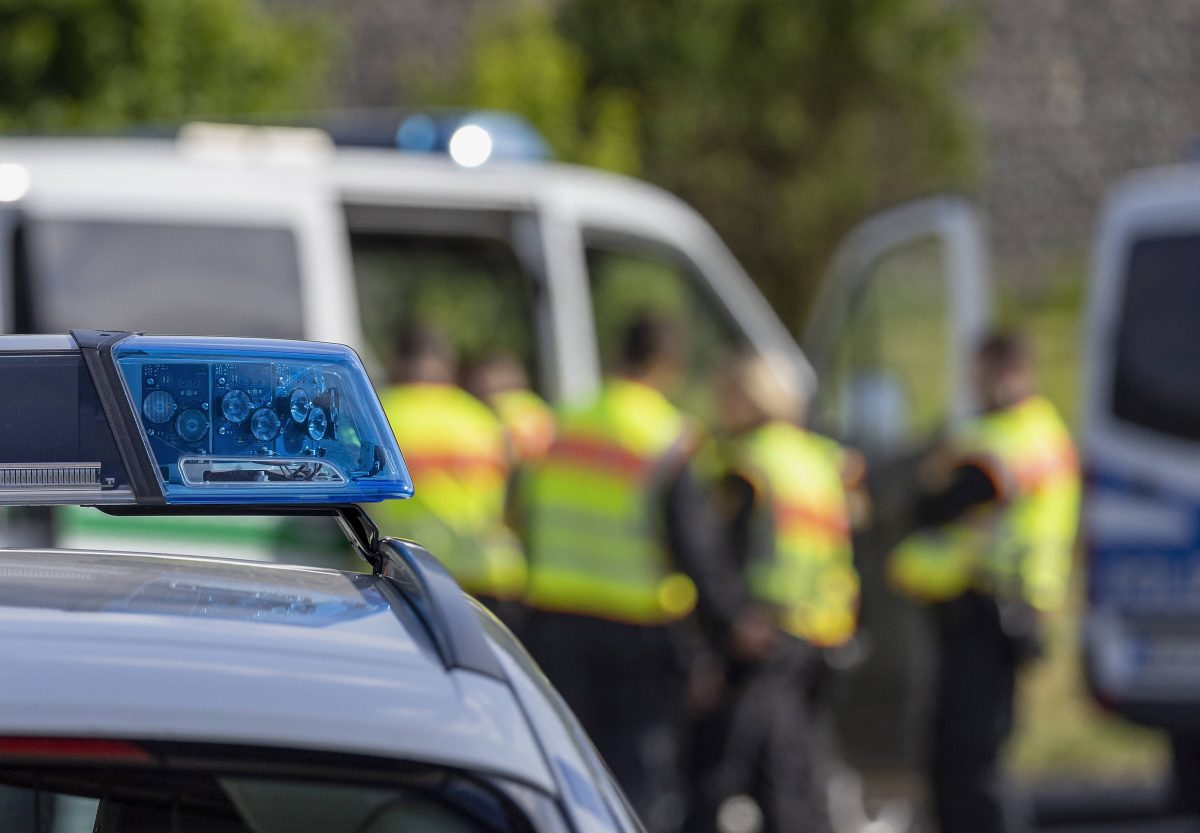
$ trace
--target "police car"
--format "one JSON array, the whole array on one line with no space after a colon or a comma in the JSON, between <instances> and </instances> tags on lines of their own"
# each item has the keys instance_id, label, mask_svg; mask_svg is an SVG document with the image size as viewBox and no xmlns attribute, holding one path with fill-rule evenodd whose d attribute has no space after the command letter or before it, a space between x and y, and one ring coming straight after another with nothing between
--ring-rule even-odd
<instances>
[{"instance_id":1,"label":"police car","mask_svg":"<svg viewBox=\"0 0 1200 833\"><path fill-rule=\"evenodd\" d=\"M153 337L120 332L75 332L70 336L0 336L0 504L75 505L124 516L286 514L335 515L369 574L217 558L34 549L0 550L0 828L16 831L257 831L636 831L641 829L570 713L509 633L457 587L435 558L415 543L380 537L358 504L412 495L412 484L388 423L355 352L339 345L270 340Z\"/></svg>"}]
</instances>

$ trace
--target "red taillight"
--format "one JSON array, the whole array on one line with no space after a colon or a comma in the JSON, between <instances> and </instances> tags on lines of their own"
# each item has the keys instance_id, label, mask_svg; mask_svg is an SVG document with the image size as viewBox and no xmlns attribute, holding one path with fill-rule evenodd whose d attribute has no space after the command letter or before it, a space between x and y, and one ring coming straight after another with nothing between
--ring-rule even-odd
<instances>
[{"instance_id":1,"label":"red taillight","mask_svg":"<svg viewBox=\"0 0 1200 833\"><path fill-rule=\"evenodd\" d=\"M96 761L153 762L153 756L142 747L126 741L103 739L5 737L0 739L0 759Z\"/></svg>"}]
</instances>

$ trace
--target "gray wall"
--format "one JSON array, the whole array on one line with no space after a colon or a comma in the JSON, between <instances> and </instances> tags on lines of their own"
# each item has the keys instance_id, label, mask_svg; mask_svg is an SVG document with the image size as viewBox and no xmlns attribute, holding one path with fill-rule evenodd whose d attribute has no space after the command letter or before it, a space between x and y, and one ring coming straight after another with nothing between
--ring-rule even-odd
<instances>
[{"instance_id":1,"label":"gray wall","mask_svg":"<svg viewBox=\"0 0 1200 833\"><path fill-rule=\"evenodd\" d=\"M966 97L980 124L983 162L981 197L990 222L992 240L1004 277L1026 285L1054 277L1064 264L1081 255L1090 241L1096 210L1108 184L1130 169L1182 160L1200 133L1200 7L1198 0L993 0L980 6L985 13L977 63L966 85Z\"/></svg>"}]
</instances>

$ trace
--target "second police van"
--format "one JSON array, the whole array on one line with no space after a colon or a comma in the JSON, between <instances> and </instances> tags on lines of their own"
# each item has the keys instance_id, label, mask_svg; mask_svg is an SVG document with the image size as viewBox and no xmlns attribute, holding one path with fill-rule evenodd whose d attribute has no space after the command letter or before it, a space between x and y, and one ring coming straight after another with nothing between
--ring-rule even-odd
<instances>
[{"instance_id":1,"label":"second police van","mask_svg":"<svg viewBox=\"0 0 1200 833\"><path fill-rule=\"evenodd\" d=\"M1200 171L1189 165L1135 173L1110 193L1098 226L1086 319L1083 457L1087 476L1082 527L1087 569L1087 607L1084 636L1086 666L1090 687L1100 702L1134 721L1166 729L1171 738L1181 794L1193 812L1200 807L1200 380L1195 368L1200 349L1200 280Z\"/></svg>"}]
</instances>

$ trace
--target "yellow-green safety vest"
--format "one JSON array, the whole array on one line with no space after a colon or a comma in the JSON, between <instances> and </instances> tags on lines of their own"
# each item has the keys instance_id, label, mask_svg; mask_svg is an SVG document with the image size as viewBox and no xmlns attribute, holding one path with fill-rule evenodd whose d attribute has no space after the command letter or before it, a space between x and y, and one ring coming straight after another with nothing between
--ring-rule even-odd
<instances>
[{"instance_id":1,"label":"yellow-green safety vest","mask_svg":"<svg viewBox=\"0 0 1200 833\"><path fill-rule=\"evenodd\" d=\"M535 393L529 390L517 388L498 392L490 397L490 403L499 417L509 436L516 462L527 463L541 459L548 452L556 434L556 424L553 410Z\"/></svg>"},{"instance_id":2,"label":"yellow-green safety vest","mask_svg":"<svg viewBox=\"0 0 1200 833\"><path fill-rule=\"evenodd\" d=\"M983 414L965 424L953 441L958 459L979 464L994 479L1000 498L972 511L960 521L914 533L901 542L889 560L889 576L895 587L926 601L950 600L971 589L1023 599L1038 609L1052 610L1062 606L1067 592L1080 500L1080 481L1076 454L1069 432L1051 403L1039 396L1032 396L1011 408Z\"/></svg>"},{"instance_id":3,"label":"yellow-green safety vest","mask_svg":"<svg viewBox=\"0 0 1200 833\"><path fill-rule=\"evenodd\" d=\"M506 599L519 597L525 588L526 566L520 543L504 521L508 469L504 431L496 416L486 405L455 385L422 383L401 385L382 391L380 397L415 485L413 499L381 503L372 513L384 533L415 540L434 554L467 592Z\"/></svg>"},{"instance_id":4,"label":"yellow-green safety vest","mask_svg":"<svg viewBox=\"0 0 1200 833\"><path fill-rule=\"evenodd\" d=\"M845 643L856 630L859 601L859 578L854 566L846 497L841 474L843 452L839 445L833 441L784 422L772 422L733 442L728 451L731 469L754 486L756 501L768 511L774 533L774 552L759 556L747 566L747 585L754 598L777 611L779 625L788 632L816 645L831 646Z\"/></svg>"},{"instance_id":5,"label":"yellow-green safety vest","mask_svg":"<svg viewBox=\"0 0 1200 833\"><path fill-rule=\"evenodd\" d=\"M533 469L527 483L527 542L531 562L527 600L533 607L647 625L664 623L687 616L695 604L696 588L688 578L674 571L664 541L662 481L666 464L690 437L689 425L681 413L653 388L633 381L616 379L607 382L598 397L589 406L566 411L560 419L558 435L543 461Z\"/></svg>"}]
</instances>

